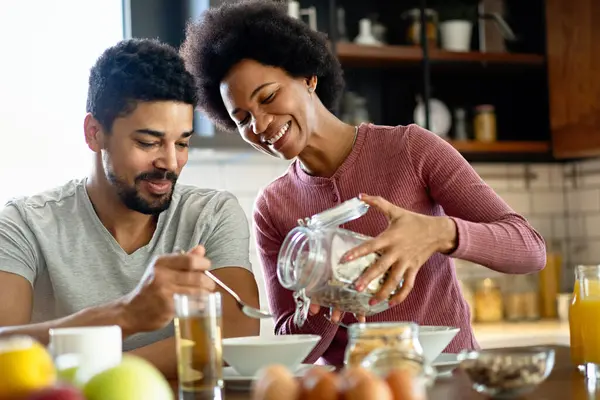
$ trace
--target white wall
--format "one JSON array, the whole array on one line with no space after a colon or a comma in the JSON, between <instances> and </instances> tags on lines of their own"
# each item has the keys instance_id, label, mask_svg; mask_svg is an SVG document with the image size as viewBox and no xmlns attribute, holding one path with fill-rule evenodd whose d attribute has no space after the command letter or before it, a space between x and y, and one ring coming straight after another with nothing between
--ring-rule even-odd
<instances>
[{"instance_id":1,"label":"white wall","mask_svg":"<svg viewBox=\"0 0 600 400\"><path fill-rule=\"evenodd\" d=\"M102 51L122 38L122 11L121 0L2 0L0 4L0 42L2 46L2 61L0 65L0 183L0 206L11 196L32 193L61 184L66 180L86 173L89 166L90 152L85 145L82 128L86 101L89 69Z\"/></svg>"}]
</instances>

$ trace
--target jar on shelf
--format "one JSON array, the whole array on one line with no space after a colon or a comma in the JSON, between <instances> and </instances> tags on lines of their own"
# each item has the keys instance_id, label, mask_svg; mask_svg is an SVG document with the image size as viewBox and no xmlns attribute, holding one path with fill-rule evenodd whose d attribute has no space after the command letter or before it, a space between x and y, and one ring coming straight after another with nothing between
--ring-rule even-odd
<instances>
[{"instance_id":1,"label":"jar on shelf","mask_svg":"<svg viewBox=\"0 0 600 400\"><path fill-rule=\"evenodd\" d=\"M494 105L480 105L475 108L474 127L474 135L476 140L482 142L495 142L497 138L496 116Z\"/></svg>"},{"instance_id":2,"label":"jar on shelf","mask_svg":"<svg viewBox=\"0 0 600 400\"><path fill-rule=\"evenodd\" d=\"M380 323L356 323L349 326L348 331L348 343L346 347L344 361L344 366L360 366L361 364L370 353L379 348L393 348L401 351L416 357L423 357L423 350L418 338L419 336L419 327L416 323L408 322L384 322Z\"/></svg>"},{"instance_id":3,"label":"jar on shelf","mask_svg":"<svg viewBox=\"0 0 600 400\"><path fill-rule=\"evenodd\" d=\"M476 322L499 322L503 320L503 302L502 293L498 285L494 279L490 278L485 278L478 283L475 294Z\"/></svg>"},{"instance_id":4,"label":"jar on shelf","mask_svg":"<svg viewBox=\"0 0 600 400\"><path fill-rule=\"evenodd\" d=\"M521 321L530 321L539 319L540 315L540 310L538 296L537 274L529 274L527 275L515 275L507 276L508 282L504 296L505 314L506 320L514 322Z\"/></svg>"},{"instance_id":5,"label":"jar on shelf","mask_svg":"<svg viewBox=\"0 0 600 400\"><path fill-rule=\"evenodd\" d=\"M421 10L418 8L413 8L403 13L402 18L408 19L408 26L406 36L407 43L413 45L420 45L421 41ZM437 48L438 42L438 21L439 19L437 11L430 9L425 9L425 22L426 20L425 28L428 47L433 48Z\"/></svg>"},{"instance_id":6,"label":"jar on shelf","mask_svg":"<svg viewBox=\"0 0 600 400\"><path fill-rule=\"evenodd\" d=\"M293 291L296 304L294 321L297 326L302 326L307 318L311 301L325 307L334 307L342 311L369 316L383 311L389 308L388 303L384 301L372 306L368 304L374 294L378 292L388 275L387 271L374 280L361 292L356 291L353 285L363 272L379 258L379 254L373 253L342 264L341 259L346 252L372 238L368 236L340 228L339 226L364 215L370 207L358 198L354 198L345 202L340 205L304 220L298 220L298 225L288 233L281 247L278 257L277 275L282 286ZM394 295L401 285L390 296Z\"/></svg>"}]
</instances>

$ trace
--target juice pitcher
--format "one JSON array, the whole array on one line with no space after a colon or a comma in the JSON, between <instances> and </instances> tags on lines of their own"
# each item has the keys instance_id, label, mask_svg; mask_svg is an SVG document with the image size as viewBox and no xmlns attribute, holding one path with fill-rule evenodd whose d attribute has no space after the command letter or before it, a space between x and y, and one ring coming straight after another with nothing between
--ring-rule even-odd
<instances>
[{"instance_id":1,"label":"juice pitcher","mask_svg":"<svg viewBox=\"0 0 600 400\"><path fill-rule=\"evenodd\" d=\"M577 365L583 365L587 377L595 379L600 377L600 265L583 265L576 268L577 280L575 285L574 296L570 311L571 349L571 354L573 362Z\"/></svg>"}]
</instances>

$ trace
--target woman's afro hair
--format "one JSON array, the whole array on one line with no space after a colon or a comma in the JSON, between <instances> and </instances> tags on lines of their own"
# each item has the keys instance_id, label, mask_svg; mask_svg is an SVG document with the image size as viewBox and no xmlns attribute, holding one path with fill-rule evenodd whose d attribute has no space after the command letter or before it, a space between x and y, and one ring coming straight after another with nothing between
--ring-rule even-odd
<instances>
[{"instance_id":1,"label":"woman's afro hair","mask_svg":"<svg viewBox=\"0 0 600 400\"><path fill-rule=\"evenodd\" d=\"M316 92L322 102L330 111L335 112L344 88L343 72L340 63L330 49L328 42L324 35L311 29L308 25L287 15L285 6L270 0L248 0L239 2L228 3L216 8L211 8L204 12L199 20L188 24L185 40L180 51L185 61L186 67L196 79L198 106L215 124L226 130L236 130L236 125L231 119L222 100L219 87L221 82L234 65L244 59L252 59L264 65L282 68L292 77L317 77L318 81Z\"/></svg>"}]
</instances>

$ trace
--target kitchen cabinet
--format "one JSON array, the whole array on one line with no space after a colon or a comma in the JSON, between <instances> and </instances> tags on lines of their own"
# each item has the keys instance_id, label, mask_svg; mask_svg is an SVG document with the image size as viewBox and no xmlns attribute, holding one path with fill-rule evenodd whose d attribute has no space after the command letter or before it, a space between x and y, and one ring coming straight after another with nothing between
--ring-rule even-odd
<instances>
[{"instance_id":1,"label":"kitchen cabinet","mask_svg":"<svg viewBox=\"0 0 600 400\"><path fill-rule=\"evenodd\" d=\"M518 162L553 161L549 123L545 19L545 0L502 0L505 20L517 38L503 41L503 50L486 48L479 29L486 23L488 14L477 11L477 2L472 0L419 0L355 2L348 0L329 0L328 8L313 0L301 0L302 7L316 6L318 14L331 14L330 10L339 7L344 9L347 37L350 41L338 41L336 35L337 19L330 20L327 32L346 77L348 90L367 98L368 111L372 122L387 125L409 124L415 122L414 111L419 99L435 99L443 102L452 116L452 128L447 137L448 141L470 161L513 161ZM448 20L467 11L473 24L471 44L469 51L449 51L442 49L441 25L438 26L438 39L425 45L409 43L407 30L413 22L397 18L411 9L426 8L439 12L439 21ZM495 106L498 137L495 142L482 142L474 140L473 129L476 106L490 103ZM366 17L379 21L387 28L384 46L361 45L352 42L358 33L359 20ZM461 109L466 115L466 123L471 129L468 140L455 136L456 116ZM437 118L430 112L430 122ZM427 128L433 128L432 124L422 123ZM492 31L500 31L492 23Z\"/></svg>"},{"instance_id":2,"label":"kitchen cabinet","mask_svg":"<svg viewBox=\"0 0 600 400\"><path fill-rule=\"evenodd\" d=\"M554 156L559 159L588 157L600 155L600 0L546 0L547 54L549 89L550 123Z\"/></svg>"},{"instance_id":3,"label":"kitchen cabinet","mask_svg":"<svg viewBox=\"0 0 600 400\"><path fill-rule=\"evenodd\" d=\"M449 142L470 161L546 162L600 155L600 52L596 48L600 42L600 0L503 0L506 8L506 19L519 40L506 43L506 51L486 52L480 48L478 30L481 20L475 21L471 50L467 52L448 52L436 46L412 45L406 42L406 23L400 15L410 8L436 8L447 4L446 0L417 0L356 2L349 0L300 0L302 8L313 6L317 9L317 29L326 34L344 70L348 89L358 93L365 98L371 122L389 125L414 123L414 111L418 97L442 99L453 115L456 108L466 108L470 123L475 105L490 103L495 105L498 124L498 141L490 143L462 140L450 136ZM178 47L184 38L186 22L208 7L216 6L226 0L124 0L125 37L154 37ZM234 133L221 132L197 112L195 120L196 135L191 143L194 147L224 149L247 149L247 145ZM374 15L387 29L385 46L358 45L352 42L358 32L359 20ZM347 41L339 41L337 8L344 8ZM454 5L464 2L472 4L472 0L453 0Z\"/></svg>"}]
</instances>

